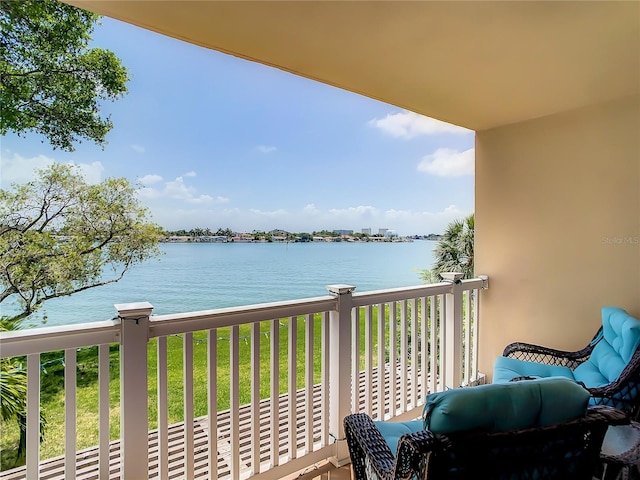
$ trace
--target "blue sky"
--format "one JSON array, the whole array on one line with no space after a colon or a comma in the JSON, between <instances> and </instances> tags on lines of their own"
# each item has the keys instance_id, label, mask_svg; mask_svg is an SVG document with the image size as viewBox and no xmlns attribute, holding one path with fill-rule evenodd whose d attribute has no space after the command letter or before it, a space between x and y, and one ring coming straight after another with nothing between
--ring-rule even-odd
<instances>
[{"instance_id":1,"label":"blue sky","mask_svg":"<svg viewBox=\"0 0 640 480\"><path fill-rule=\"evenodd\" d=\"M96 182L108 177L124 177L140 185L139 198L150 210L154 221L167 229L230 228L235 231L283 229L294 232L341 229L355 230L389 228L403 235L440 233L449 221L474 212L474 133L396 107L268 67L175 40L104 17L94 33L94 45L115 51L130 72L129 93L115 102L105 104L103 112L110 115L114 125L104 150L90 142L80 143L72 153L52 149L39 135L29 133L24 139L11 134L1 139L1 188L30 179L36 169L53 162L79 164L88 181Z\"/></svg>"}]
</instances>

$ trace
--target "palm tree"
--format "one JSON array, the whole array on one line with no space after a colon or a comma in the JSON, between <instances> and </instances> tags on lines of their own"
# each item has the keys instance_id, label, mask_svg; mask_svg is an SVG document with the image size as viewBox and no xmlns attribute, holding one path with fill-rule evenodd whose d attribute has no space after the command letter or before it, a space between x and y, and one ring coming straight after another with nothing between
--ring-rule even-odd
<instances>
[{"instance_id":1,"label":"palm tree","mask_svg":"<svg viewBox=\"0 0 640 480\"><path fill-rule=\"evenodd\" d=\"M440 273L447 272L459 272L464 274L464 278L472 278L474 273L474 214L472 214L461 220L457 219L449 223L434 250L435 262L430 270L423 270L420 275L426 283L431 283L441 281Z\"/></svg>"}]
</instances>

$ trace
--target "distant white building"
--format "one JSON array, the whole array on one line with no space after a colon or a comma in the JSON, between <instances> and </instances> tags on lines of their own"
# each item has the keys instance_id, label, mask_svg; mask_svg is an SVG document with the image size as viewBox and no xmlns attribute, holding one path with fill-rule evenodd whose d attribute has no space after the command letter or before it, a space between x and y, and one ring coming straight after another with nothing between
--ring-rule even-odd
<instances>
[{"instance_id":1,"label":"distant white building","mask_svg":"<svg viewBox=\"0 0 640 480\"><path fill-rule=\"evenodd\" d=\"M360 233L367 235L371 235L371 228L362 228L362 232Z\"/></svg>"},{"instance_id":2,"label":"distant white building","mask_svg":"<svg viewBox=\"0 0 640 480\"><path fill-rule=\"evenodd\" d=\"M383 235L386 238L397 238L398 236L397 232L395 230L389 229L385 229L385 231Z\"/></svg>"},{"instance_id":3,"label":"distant white building","mask_svg":"<svg viewBox=\"0 0 640 480\"><path fill-rule=\"evenodd\" d=\"M199 236L201 237L196 237L196 241L198 242L211 243L224 243L228 242L228 238L225 236Z\"/></svg>"},{"instance_id":4,"label":"distant white building","mask_svg":"<svg viewBox=\"0 0 640 480\"><path fill-rule=\"evenodd\" d=\"M385 236L385 235L388 230L387 228L379 228L378 233L380 235Z\"/></svg>"}]
</instances>

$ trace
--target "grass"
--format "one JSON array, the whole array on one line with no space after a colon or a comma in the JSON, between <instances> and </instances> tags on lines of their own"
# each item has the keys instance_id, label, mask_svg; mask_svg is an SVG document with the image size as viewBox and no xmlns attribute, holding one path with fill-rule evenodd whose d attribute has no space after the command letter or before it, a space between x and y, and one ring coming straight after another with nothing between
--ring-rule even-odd
<instances>
[{"instance_id":1,"label":"grass","mask_svg":"<svg viewBox=\"0 0 640 480\"><path fill-rule=\"evenodd\" d=\"M64 365L58 360L64 357L64 352L52 352L41 355L41 361L45 366L41 373L41 408L47 420L47 426L41 446L40 459L49 458L64 454ZM77 450L98 444L98 359L97 346L77 350ZM168 408L169 424L183 420L183 336L172 336L167 338L168 348ZM207 415L207 332L195 332L193 350L194 399L195 417ZM217 330L217 398L218 412L229 408L230 374L230 327ZM110 350L110 439L118 439L120 434L119 415L120 390L119 371L119 345L111 345ZM240 387L240 404L250 403L250 325L243 325L239 327ZM270 394L270 336L271 322L261 322L260 327L260 398L268 398ZM15 451L19 435L15 422L0 425L0 471L15 466ZM148 342L149 402L150 430L157 427L157 339ZM279 320L279 393L286 393L288 386L288 326L290 318ZM305 317L297 317L297 388L305 387ZM321 319L319 313L314 318L314 358L313 362L314 384L321 381ZM377 346L377 314L374 309L373 343ZM361 326L360 345L364 349L364 315L360 319ZM388 310L385 321L388 326ZM388 330L385 341L388 346Z\"/></svg>"}]
</instances>

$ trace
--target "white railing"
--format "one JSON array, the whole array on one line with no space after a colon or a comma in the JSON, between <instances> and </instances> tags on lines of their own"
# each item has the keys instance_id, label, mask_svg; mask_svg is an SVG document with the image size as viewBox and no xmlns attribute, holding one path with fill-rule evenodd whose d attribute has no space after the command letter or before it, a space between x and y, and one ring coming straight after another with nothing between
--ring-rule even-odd
<instances>
[{"instance_id":1,"label":"white railing","mask_svg":"<svg viewBox=\"0 0 640 480\"><path fill-rule=\"evenodd\" d=\"M328 286L330 296L171 315L152 315L152 306L147 303L116 305L119 320L0 333L0 356L25 358L28 381L26 467L0 473L0 479L29 478L80 478L99 475L100 479L177 478L279 478L327 459L339 466L349 462L342 426L344 415L361 410L378 419L407 419L419 416L426 393L478 382L477 354L479 291L487 286L487 277L460 281L460 274L450 274L444 283L353 294L355 287L346 285ZM39 441L41 354L61 350L64 357L65 427L64 457L41 462ZM98 346L98 446L76 454L76 429L83 419L76 420L76 350L87 346ZM110 415L109 387L110 346L119 344L120 440L109 439ZM174 378L176 369L169 362L182 361L182 377Z\"/></svg>"}]
</instances>

